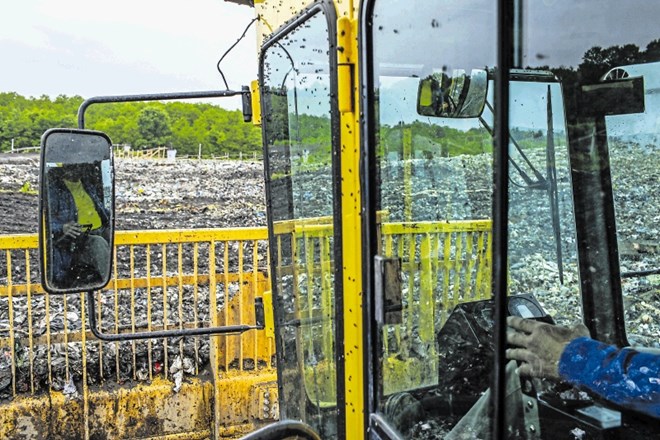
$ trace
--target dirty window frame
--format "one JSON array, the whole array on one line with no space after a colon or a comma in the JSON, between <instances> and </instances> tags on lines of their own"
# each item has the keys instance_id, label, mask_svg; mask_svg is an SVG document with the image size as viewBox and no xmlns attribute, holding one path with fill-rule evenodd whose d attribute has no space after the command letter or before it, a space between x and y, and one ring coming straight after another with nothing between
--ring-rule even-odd
<instances>
[{"instance_id":1,"label":"dirty window frame","mask_svg":"<svg viewBox=\"0 0 660 440\"><path fill-rule=\"evenodd\" d=\"M277 45L293 32L308 25L308 20L320 14L325 16L327 26L328 46L328 77L330 89L328 96L330 107L331 155L331 171L333 200L331 225L334 231L332 237L331 256L335 262L342 261L341 237L340 156L340 137L336 71L337 55L334 49L336 41L336 12L331 0L322 0L313 4L301 12L263 43L259 59L259 73L261 92L262 108L267 116L269 107L265 99L267 94L264 88L266 74L264 70L265 60L268 49ZM343 407L345 400L344 396L343 375L344 365L342 356L343 350L343 318L336 311L341 309L343 288L342 283L342 269L340 264L335 264L333 271L334 292L332 300L334 301L334 352L336 392L336 402L325 402L317 409L319 413L327 414L322 419L336 418L335 426L342 425L343 411L337 411L336 407ZM266 204L269 211L268 219L269 241L271 256L271 273L275 282L272 283L275 318L278 326L286 325L287 317L283 316L285 304L278 293L277 268L277 238L274 232L273 209L273 197L270 170L268 121L265 117L262 121L262 133L264 141L264 170L266 181ZM303 418L288 412L300 402L292 402L280 397L280 416ZM284 365L284 352L280 335L276 334L276 348L278 359L278 365ZM323 433L324 427L332 425L329 420L321 421L323 426L317 426L310 420L305 420ZM281 396L285 396L283 392L282 375L278 374L278 385ZM310 397L310 390L303 389L309 405L316 406ZM339 429L337 434L341 435L343 430ZM305 371L298 371L303 376ZM304 381L304 376L299 380Z\"/></svg>"}]
</instances>

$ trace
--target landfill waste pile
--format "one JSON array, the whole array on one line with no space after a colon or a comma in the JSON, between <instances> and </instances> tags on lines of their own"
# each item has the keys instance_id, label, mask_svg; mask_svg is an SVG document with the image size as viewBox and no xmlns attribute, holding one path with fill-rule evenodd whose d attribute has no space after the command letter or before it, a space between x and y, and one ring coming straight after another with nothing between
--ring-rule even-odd
<instances>
[{"instance_id":1,"label":"landfill waste pile","mask_svg":"<svg viewBox=\"0 0 660 440\"><path fill-rule=\"evenodd\" d=\"M266 226L263 169L262 162L116 160L116 230L171 229ZM547 225L551 222L547 191L525 187L517 176L512 177L509 233L512 238L510 273L511 291L534 293L548 312L564 325L580 318L579 281L576 270L573 212L567 208L572 197L564 150L557 148L557 197L559 202L563 283L558 282L557 244ZM655 190L660 179L660 158L642 147L611 148L614 193L620 242L622 273L660 269L660 191ZM490 217L491 155L485 154L449 158L411 159L412 209L416 218L437 221L443 219L485 219ZM156 375L167 375L178 388L186 375L200 374L208 367L209 345L207 337L115 343L87 342L87 381L94 385L113 378L120 382L145 381ZM138 331L146 331L148 314L152 323L170 328L189 323L210 323L209 286L151 289L149 300L144 289L114 294L98 294L99 318L104 332L133 327ZM17 344L14 355L18 379L15 385L17 392L48 388L67 390L80 379L82 370L82 344L57 340L48 347L44 343L31 346ZM0 157L0 234L36 233L38 213L38 160L37 156ZM81 295L51 296L47 305L44 296L33 296L29 315L26 297L13 299L13 332L23 342L30 331L33 337L80 329ZM633 344L660 347L660 274L624 277L623 284L628 335ZM306 201L300 208L308 215L327 215L331 205L327 170L319 169L299 174L293 185L294 196ZM390 221L404 220L403 189L404 162L393 162L380 171L385 186L382 204L388 208ZM150 267L135 265L136 275L157 277L178 270L177 249L166 249L167 266L163 269L161 249L152 250ZM11 350L0 349L0 395L11 395ZM238 242L216 248L217 265L225 264L234 269L238 264ZM219 308L241 291L238 283L218 284L216 299ZM10 319L7 298L0 298L0 337L9 335ZM118 273L128 275L130 255L120 250L116 264ZM192 248L184 246L181 264L187 274L194 265ZM530 152L529 157L545 175L545 150ZM243 270L250 271L253 265L252 249L243 245ZM25 276L25 267L13 266L15 283ZM30 273L36 278L38 257L32 255ZM208 259L208 248L197 249L199 262ZM0 278L7 277L5 260L0 260ZM265 257L257 262L259 271L267 271ZM256 368L254 360L245 359L243 368ZM144 260L144 253L135 252L134 261Z\"/></svg>"},{"instance_id":2,"label":"landfill waste pile","mask_svg":"<svg viewBox=\"0 0 660 440\"><path fill-rule=\"evenodd\" d=\"M262 162L205 160L197 161L133 160L115 160L115 230L180 229L258 227L266 225L263 168ZM7 298L0 298L0 337L8 337L12 327L16 342L14 354L17 382L11 387L12 351L8 348L0 349L0 397L12 395L14 386L17 393L50 388L72 394L83 373L82 346L80 342L66 342L67 336L81 330L81 294L43 296L32 295L29 308L26 296L12 298L12 317ZM157 375L165 375L173 380L175 391L180 388L184 375L201 374L209 363L209 337L187 337L116 343L88 342L85 346L88 384L96 384L113 379L119 383L148 380ZM209 283L196 287L188 285L168 287L163 295L163 287L125 291L97 293L98 320L104 333L114 333L118 330L144 331L187 326L210 326ZM39 159L37 155L7 155L0 155L0 234L35 234L38 229L38 211ZM192 274L196 262L201 274L208 259L208 246L199 245L197 261L193 261L193 245L183 244L180 262L176 244L165 247L166 264L163 269L163 247L153 245L150 268L146 268L144 248L137 247L132 257L126 248L119 248L114 269L120 277L145 277L148 269L152 278L178 273L180 263L184 274ZM238 266L238 242L229 242L225 253L224 244L217 245L216 260L219 268L226 264L232 270ZM25 257L15 252L12 258L11 283L16 284L26 281ZM223 307L225 294L230 299L239 292L239 283L217 284L217 307ZM30 252L30 276L33 282L39 279L38 254ZM243 271L252 271L252 249L244 244ZM8 280L6 255L1 255L0 280L5 285ZM266 272L265 242L260 243L259 271ZM254 360L247 359L244 366L254 368ZM49 347L45 342L47 336L51 338Z\"/></svg>"},{"instance_id":3,"label":"landfill waste pile","mask_svg":"<svg viewBox=\"0 0 660 440\"><path fill-rule=\"evenodd\" d=\"M261 226L266 225L263 165L259 162L207 160L180 160L176 161L115 159L115 210L115 226L117 230L170 229ZM38 228L39 155L25 155L5 154L0 156L0 234L36 233Z\"/></svg>"}]
</instances>

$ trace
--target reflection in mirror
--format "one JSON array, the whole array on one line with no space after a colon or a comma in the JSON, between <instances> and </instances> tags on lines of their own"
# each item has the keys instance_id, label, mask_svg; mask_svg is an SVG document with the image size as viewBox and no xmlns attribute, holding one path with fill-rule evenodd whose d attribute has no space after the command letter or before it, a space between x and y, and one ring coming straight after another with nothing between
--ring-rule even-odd
<instances>
[{"instance_id":1,"label":"reflection in mirror","mask_svg":"<svg viewBox=\"0 0 660 440\"><path fill-rule=\"evenodd\" d=\"M467 75L463 69L455 69L451 79L446 73L435 73L421 80L418 88L417 111L420 115L428 116L454 118L472 118L480 116L485 106L488 87L488 76L486 70L476 69L472 70L471 75Z\"/></svg>"},{"instance_id":2,"label":"reflection in mirror","mask_svg":"<svg viewBox=\"0 0 660 440\"><path fill-rule=\"evenodd\" d=\"M110 139L103 133L84 130L62 129L47 130L42 139L40 202L41 216L40 244L42 267L42 283L45 290L51 293L59 293L94 290L103 287L109 280L110 275L113 226L113 190L114 186Z\"/></svg>"}]
</instances>

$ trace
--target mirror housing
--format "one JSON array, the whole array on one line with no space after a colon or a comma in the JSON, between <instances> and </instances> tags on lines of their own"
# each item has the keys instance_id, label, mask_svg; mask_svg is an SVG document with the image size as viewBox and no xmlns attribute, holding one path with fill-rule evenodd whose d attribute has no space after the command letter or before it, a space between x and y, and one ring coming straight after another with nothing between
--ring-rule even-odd
<instances>
[{"instance_id":1,"label":"mirror housing","mask_svg":"<svg viewBox=\"0 0 660 440\"><path fill-rule=\"evenodd\" d=\"M640 76L618 79L606 79L600 83L583 85L580 89L579 102L579 114L583 117L597 117L641 113L645 112L644 78Z\"/></svg>"},{"instance_id":2,"label":"mirror housing","mask_svg":"<svg viewBox=\"0 0 660 440\"><path fill-rule=\"evenodd\" d=\"M451 79L444 73L435 73L420 80L417 97L417 111L419 115L449 118L473 118L481 115L485 106L488 88L488 75L486 70L474 68L469 76L463 69L456 69Z\"/></svg>"},{"instance_id":3,"label":"mirror housing","mask_svg":"<svg viewBox=\"0 0 660 440\"><path fill-rule=\"evenodd\" d=\"M110 138L101 132L87 130L58 128L46 131L41 140L39 247L40 251L42 287L49 293L57 294L96 290L102 288L109 282L111 271L114 228L114 172L112 160L112 144Z\"/></svg>"},{"instance_id":4,"label":"mirror housing","mask_svg":"<svg viewBox=\"0 0 660 440\"><path fill-rule=\"evenodd\" d=\"M243 121L247 123L252 121L253 114L252 101L251 90L249 86L242 86L243 95L241 95L242 101L242 107Z\"/></svg>"}]
</instances>

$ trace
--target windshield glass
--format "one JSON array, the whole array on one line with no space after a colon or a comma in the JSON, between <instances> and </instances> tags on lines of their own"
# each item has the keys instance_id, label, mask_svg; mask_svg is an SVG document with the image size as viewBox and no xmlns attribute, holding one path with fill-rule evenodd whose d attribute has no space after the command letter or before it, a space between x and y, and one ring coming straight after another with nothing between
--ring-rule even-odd
<instances>
[{"instance_id":1,"label":"windshield glass","mask_svg":"<svg viewBox=\"0 0 660 440\"><path fill-rule=\"evenodd\" d=\"M275 311L278 331L278 368L284 397L281 401L281 417L303 420L315 428L324 439L336 436L337 371L335 349L335 283L334 254L336 241L333 216L336 205L333 187L333 144L331 76L327 17L318 7L317 12L285 34L270 42L264 52L261 78L264 124L271 255Z\"/></svg>"},{"instance_id":2,"label":"windshield glass","mask_svg":"<svg viewBox=\"0 0 660 440\"><path fill-rule=\"evenodd\" d=\"M401 16L402 1L376 0L368 27L374 50L370 57L368 114L373 144L369 146L375 167L369 190L375 193L372 216L376 224L375 267L400 267L398 294L385 287L384 314L376 315L378 359L375 402L384 420L406 438L468 436L489 439L486 396L492 371L491 212L493 200L492 147L496 42L495 5L482 1L405 2L407 14ZM636 2L634 6L613 3L611 12L598 3L517 2L514 54L516 68L510 72L509 132L508 313L567 326L584 319L597 339L610 343L625 340L617 310L625 307L628 333L634 344L657 346L658 275L656 256L658 204L653 202L658 167L654 166L657 121L653 105L656 90L654 65L633 66L630 60L650 61L660 54L658 39L635 27L633 15L650 30L655 27L643 14L658 13L648 3ZM521 392L516 401L507 401L507 430L536 438L539 427L552 425L538 411L521 408L553 407L553 395L561 402L574 402L570 394L582 392L564 383L535 384L515 375L512 366L506 385ZM477 68L487 71L488 87L483 108L474 101L479 97ZM610 86L607 81L623 79L643 74L645 82L624 82ZM584 393L584 406L592 405L591 394ZM573 418L560 423L577 429ZM592 432L581 423L577 432ZM623 278L623 290L619 281L619 261ZM595 18L594 9L607 11Z\"/></svg>"},{"instance_id":3,"label":"windshield glass","mask_svg":"<svg viewBox=\"0 0 660 440\"><path fill-rule=\"evenodd\" d=\"M555 2L523 2L521 13L524 18L524 36L518 48L523 63L552 70L562 83L569 100L574 102L582 86L638 77L643 79L642 94L637 100L642 106L624 105L624 98L606 100L601 104L584 99L568 111L574 147L573 164L575 169L576 195L580 200L577 219L585 251L580 254L583 266L582 287L587 295L594 325L600 339L623 343L625 338L617 334L614 311L621 306L625 310L627 341L634 345L657 347L660 342L657 324L660 320L657 271L660 267L657 248L660 235L656 226L660 213L655 198L658 182L657 167L658 98L660 45L653 18L660 12L658 3L637 0L625 3L615 2L585 1L570 6ZM609 233L616 230L616 237L606 239ZM608 13L594 15L594 8ZM621 271L620 281L618 275L610 276L613 271ZM603 200L594 195L602 192ZM617 246L619 254L611 254ZM614 209L608 207L611 199ZM581 115L590 112L589 118Z\"/></svg>"},{"instance_id":4,"label":"windshield glass","mask_svg":"<svg viewBox=\"0 0 660 440\"><path fill-rule=\"evenodd\" d=\"M639 114L608 116L606 120L611 168L613 193L616 216L619 254L626 321L627 338L631 345L660 348L659 324L660 319L660 202L656 201L660 179L660 81L660 62L646 64L626 65L610 70L609 75L623 78L644 77L645 112Z\"/></svg>"},{"instance_id":5,"label":"windshield glass","mask_svg":"<svg viewBox=\"0 0 660 440\"><path fill-rule=\"evenodd\" d=\"M493 69L495 62L494 38L471 38L473 32L494 36L494 5L490 2L442 2L430 16L427 2L415 2L402 22L397 1L376 1L373 28L373 97L376 168L376 217L379 233L377 255L401 261L401 312L382 323L380 334L379 406L385 418L406 438L417 438L426 429L440 437L466 428L460 420L473 405L488 406L487 399L480 399L488 389L492 369L491 234L493 139ZM522 69L512 74L511 93L510 193L509 294L516 297L510 309L519 316L544 316L568 323L581 316L570 171L561 86L552 73L542 69ZM488 421L483 419L470 431L479 438L488 438ZM474 99L485 98L481 88L488 85L485 101L478 106ZM484 82L480 85L478 69L486 67ZM411 408L419 418L409 417Z\"/></svg>"}]
</instances>

